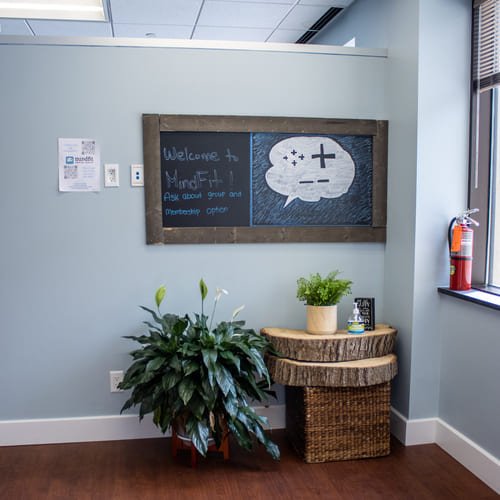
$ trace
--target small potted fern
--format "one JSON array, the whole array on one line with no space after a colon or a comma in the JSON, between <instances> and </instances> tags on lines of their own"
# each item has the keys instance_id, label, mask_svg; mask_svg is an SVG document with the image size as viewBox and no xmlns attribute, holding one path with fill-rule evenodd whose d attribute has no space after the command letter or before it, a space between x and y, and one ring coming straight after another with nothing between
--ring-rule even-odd
<instances>
[{"instance_id":1,"label":"small potted fern","mask_svg":"<svg viewBox=\"0 0 500 500\"><path fill-rule=\"evenodd\" d=\"M337 305L341 298L351 292L352 281L337 278L339 271L332 271L323 279L319 273L313 274L307 279L302 277L297 280L297 298L306 303L307 311L307 332L311 334L334 334L337 330Z\"/></svg>"},{"instance_id":2,"label":"small potted fern","mask_svg":"<svg viewBox=\"0 0 500 500\"><path fill-rule=\"evenodd\" d=\"M260 442L274 459L279 459L279 449L268 437L264 429L267 419L257 414L248 401L266 401L268 395L275 395L270 389L271 381L264 359L265 352L273 353L272 345L265 337L250 329L244 328L245 322L235 320L243 306L235 310L230 321L214 322L217 303L226 290L217 288L211 316L205 315L204 306L208 291L204 281L200 279L201 310L198 314L180 316L159 311L167 290L162 286L155 292L156 310L143 307L152 317L152 321L145 321L149 331L146 335L125 337L140 343L140 348L130 353L134 361L126 372L120 388L132 391L122 410L138 405L140 420L148 413L153 413L153 422L165 433L171 426L182 439L190 441L201 455L205 455L212 440L218 449L229 431L241 446L251 450L254 440Z\"/></svg>"}]
</instances>

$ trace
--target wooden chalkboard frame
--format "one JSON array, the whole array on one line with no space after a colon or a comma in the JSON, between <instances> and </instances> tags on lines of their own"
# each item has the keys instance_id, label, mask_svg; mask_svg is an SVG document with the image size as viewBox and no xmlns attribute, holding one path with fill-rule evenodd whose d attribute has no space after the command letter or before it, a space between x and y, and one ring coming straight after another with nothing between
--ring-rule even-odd
<instances>
[{"instance_id":1,"label":"wooden chalkboard frame","mask_svg":"<svg viewBox=\"0 0 500 500\"><path fill-rule=\"evenodd\" d=\"M316 242L385 242L386 236L387 179L388 135L388 122L383 120L333 119L276 117L223 116L195 115L171 115L143 114L143 138L147 244L225 243L239 243ZM160 133L166 131L207 132L267 132L335 134L373 136L372 225L368 226L254 227L213 227L165 228L162 221L161 160Z\"/></svg>"}]
</instances>

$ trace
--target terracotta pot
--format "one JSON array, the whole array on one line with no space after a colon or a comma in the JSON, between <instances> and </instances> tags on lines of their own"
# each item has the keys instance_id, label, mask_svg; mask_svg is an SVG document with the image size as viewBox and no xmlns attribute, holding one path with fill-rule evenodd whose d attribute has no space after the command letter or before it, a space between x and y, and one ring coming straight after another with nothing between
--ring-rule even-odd
<instances>
[{"instance_id":1,"label":"terracotta pot","mask_svg":"<svg viewBox=\"0 0 500 500\"><path fill-rule=\"evenodd\" d=\"M314 306L306 305L307 315L307 332L311 334L334 334L337 330L337 305L329 306Z\"/></svg>"}]
</instances>

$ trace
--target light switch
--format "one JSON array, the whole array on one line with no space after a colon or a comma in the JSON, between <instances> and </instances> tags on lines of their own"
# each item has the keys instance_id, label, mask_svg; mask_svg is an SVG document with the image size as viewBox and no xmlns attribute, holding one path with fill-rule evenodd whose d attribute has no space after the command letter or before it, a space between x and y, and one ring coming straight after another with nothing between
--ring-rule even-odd
<instances>
[{"instance_id":1,"label":"light switch","mask_svg":"<svg viewBox=\"0 0 500 500\"><path fill-rule=\"evenodd\" d=\"M104 164L104 187L119 187L119 164Z\"/></svg>"},{"instance_id":2,"label":"light switch","mask_svg":"<svg viewBox=\"0 0 500 500\"><path fill-rule=\"evenodd\" d=\"M136 187L140 187L144 186L144 172L143 165L139 164L132 164L131 167L131 186Z\"/></svg>"}]
</instances>

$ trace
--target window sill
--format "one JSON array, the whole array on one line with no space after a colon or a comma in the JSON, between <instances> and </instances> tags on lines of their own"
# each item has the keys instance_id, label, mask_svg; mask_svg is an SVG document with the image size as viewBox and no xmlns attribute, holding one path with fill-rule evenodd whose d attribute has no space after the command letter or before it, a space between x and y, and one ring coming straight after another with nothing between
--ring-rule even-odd
<instances>
[{"instance_id":1,"label":"window sill","mask_svg":"<svg viewBox=\"0 0 500 500\"><path fill-rule=\"evenodd\" d=\"M457 291L444 287L439 287L437 292L447 295L463 300L481 305L493 309L500 310L500 299L499 290L495 288L495 292L486 288L482 289L474 288L468 291Z\"/></svg>"}]
</instances>

